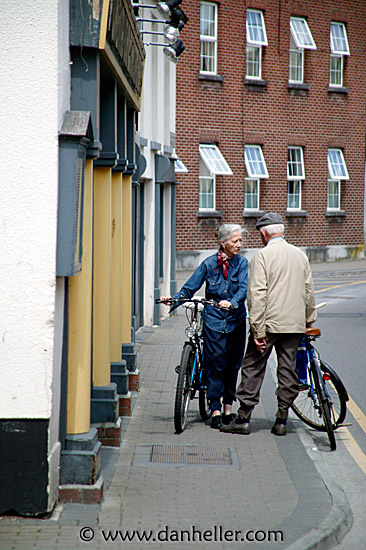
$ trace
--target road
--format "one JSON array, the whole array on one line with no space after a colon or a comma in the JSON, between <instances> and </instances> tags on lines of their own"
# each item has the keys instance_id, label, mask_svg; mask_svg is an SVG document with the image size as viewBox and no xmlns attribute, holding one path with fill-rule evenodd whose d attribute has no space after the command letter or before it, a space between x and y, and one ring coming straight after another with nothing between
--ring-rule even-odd
<instances>
[{"instance_id":1,"label":"road","mask_svg":"<svg viewBox=\"0 0 366 550\"><path fill-rule=\"evenodd\" d=\"M366 549L366 515L365 511L366 479L366 309L366 272L349 272L325 273L314 273L314 284L317 303L325 301L327 306L318 310L318 320L316 324L321 330L322 335L315 345L323 359L333 367L340 376L348 391L350 398L345 424L352 424L338 429L336 433L337 449L333 454L320 448L320 434L306 430L306 437L311 436L316 449L317 445L328 467L346 494L351 506L353 517L353 525L341 544L337 546L337 550Z\"/></svg>"}]
</instances>

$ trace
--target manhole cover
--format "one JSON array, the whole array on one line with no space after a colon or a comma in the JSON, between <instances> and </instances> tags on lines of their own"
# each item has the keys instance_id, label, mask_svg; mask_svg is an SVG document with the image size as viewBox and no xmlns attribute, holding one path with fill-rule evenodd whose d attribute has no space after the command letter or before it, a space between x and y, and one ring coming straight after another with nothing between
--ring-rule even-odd
<instances>
[{"instance_id":1,"label":"manhole cover","mask_svg":"<svg viewBox=\"0 0 366 550\"><path fill-rule=\"evenodd\" d=\"M229 465L233 464L229 448L221 448L205 446L189 446L167 445L153 445L151 455L150 462L155 463L186 464Z\"/></svg>"}]
</instances>

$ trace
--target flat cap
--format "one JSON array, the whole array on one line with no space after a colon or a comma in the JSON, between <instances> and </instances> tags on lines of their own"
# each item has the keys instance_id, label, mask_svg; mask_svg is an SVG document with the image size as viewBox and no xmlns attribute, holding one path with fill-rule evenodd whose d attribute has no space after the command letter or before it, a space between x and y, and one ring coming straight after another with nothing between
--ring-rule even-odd
<instances>
[{"instance_id":1,"label":"flat cap","mask_svg":"<svg viewBox=\"0 0 366 550\"><path fill-rule=\"evenodd\" d=\"M270 212L265 214L257 221L256 225L256 229L260 229L268 225L279 224L283 224L283 220L281 215L277 213Z\"/></svg>"}]
</instances>

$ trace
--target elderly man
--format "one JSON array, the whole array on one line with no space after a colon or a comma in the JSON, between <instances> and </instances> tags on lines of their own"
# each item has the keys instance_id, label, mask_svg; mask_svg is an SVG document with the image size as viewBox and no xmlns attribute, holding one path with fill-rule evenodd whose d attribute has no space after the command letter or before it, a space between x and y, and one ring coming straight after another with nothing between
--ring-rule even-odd
<instances>
[{"instance_id":1,"label":"elderly man","mask_svg":"<svg viewBox=\"0 0 366 550\"><path fill-rule=\"evenodd\" d=\"M275 435L282 436L286 435L286 424L289 408L297 396L299 383L296 367L296 354L299 341L305 331L316 319L313 285L311 271L308 259L300 249L286 242L283 236L284 228L282 217L276 213L267 213L258 220L256 227L260 232L264 247L254 255L251 265L247 299L249 311L250 334L246 351L241 370L241 382L236 392L240 405L237 418L221 428L221 432L244 434L250 434L250 417L255 406L259 401L260 391L264 377L267 361L274 346L278 361L277 372L278 385L276 391L278 406L275 423L271 430Z\"/></svg>"}]
</instances>

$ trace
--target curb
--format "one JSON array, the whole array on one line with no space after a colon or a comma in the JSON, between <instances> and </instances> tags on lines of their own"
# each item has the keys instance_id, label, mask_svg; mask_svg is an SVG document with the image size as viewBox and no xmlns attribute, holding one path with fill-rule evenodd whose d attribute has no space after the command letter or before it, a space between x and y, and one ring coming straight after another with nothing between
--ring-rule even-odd
<instances>
[{"instance_id":1,"label":"curb","mask_svg":"<svg viewBox=\"0 0 366 550\"><path fill-rule=\"evenodd\" d=\"M287 548L287 550L323 550L330 549L339 544L352 525L352 513L349 501L345 493L332 474L319 452L313 449L314 445L311 436L301 429L296 429L297 432L310 458L314 463L323 482L331 497L331 505L329 513L319 526L313 529Z\"/></svg>"}]
</instances>

